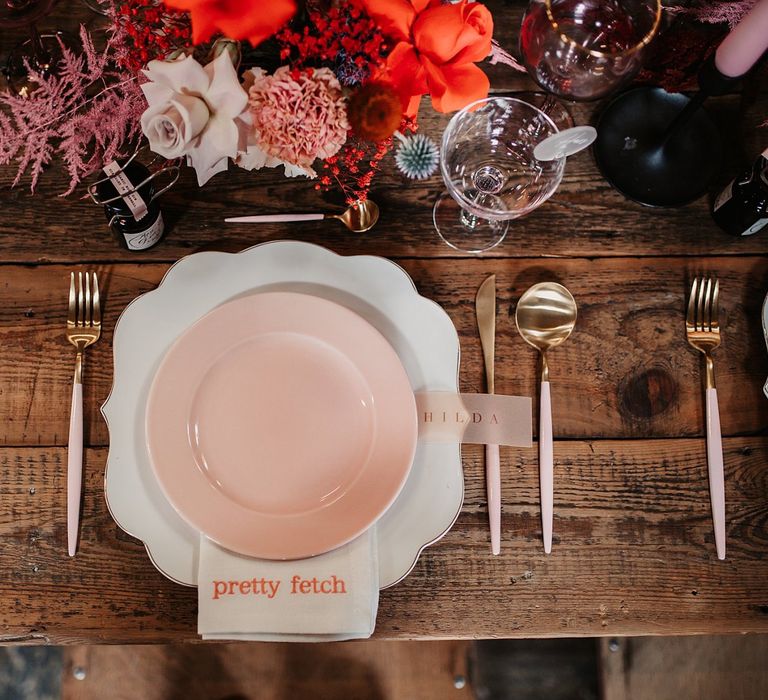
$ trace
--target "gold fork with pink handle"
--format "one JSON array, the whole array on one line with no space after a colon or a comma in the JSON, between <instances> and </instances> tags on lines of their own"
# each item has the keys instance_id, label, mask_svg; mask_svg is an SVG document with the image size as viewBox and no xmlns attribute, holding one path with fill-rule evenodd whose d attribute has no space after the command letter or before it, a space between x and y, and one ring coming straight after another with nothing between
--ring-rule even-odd
<instances>
[{"instance_id":1,"label":"gold fork with pink handle","mask_svg":"<svg viewBox=\"0 0 768 700\"><path fill-rule=\"evenodd\" d=\"M68 448L67 487L67 518L68 552L71 557L76 554L82 484L83 456L83 404L82 379L84 350L99 339L101 331L101 314L98 281L96 273L77 272L77 290L74 272L70 274L70 284L66 335L68 340L76 349L76 356L70 420Z\"/></svg>"},{"instance_id":2,"label":"gold fork with pink handle","mask_svg":"<svg viewBox=\"0 0 768 700\"><path fill-rule=\"evenodd\" d=\"M721 343L720 327L718 312L719 282L716 277L698 277L693 280L687 309L686 322L686 333L689 344L705 356L705 383L707 456L711 505L717 555L720 560L725 559L726 547L724 465L717 394L712 353Z\"/></svg>"}]
</instances>

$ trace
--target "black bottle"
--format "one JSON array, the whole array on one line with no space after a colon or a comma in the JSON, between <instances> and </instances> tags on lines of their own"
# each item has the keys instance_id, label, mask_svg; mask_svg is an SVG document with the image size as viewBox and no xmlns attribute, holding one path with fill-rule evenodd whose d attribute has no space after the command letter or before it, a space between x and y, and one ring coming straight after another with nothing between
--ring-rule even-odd
<instances>
[{"instance_id":1,"label":"black bottle","mask_svg":"<svg viewBox=\"0 0 768 700\"><path fill-rule=\"evenodd\" d=\"M752 167L739 175L717 196L714 202L712 214L715 221L726 232L735 236L748 236L757 233L768 226L768 148L756 160Z\"/></svg>"},{"instance_id":2,"label":"black bottle","mask_svg":"<svg viewBox=\"0 0 768 700\"><path fill-rule=\"evenodd\" d=\"M154 191L153 181L150 181L135 190L140 200L134 194L131 208L126 198L119 198L114 201L104 205L107 219L111 229L119 244L124 248L135 251L148 249L160 242L164 233L164 222L158 203L153 201ZM149 178L150 172L145 166L134 160L129 163L121 170L123 186L132 189ZM117 188L112 180L107 179L99 183L97 193L99 200L104 201L119 196ZM140 209L136 210L137 201Z\"/></svg>"}]
</instances>

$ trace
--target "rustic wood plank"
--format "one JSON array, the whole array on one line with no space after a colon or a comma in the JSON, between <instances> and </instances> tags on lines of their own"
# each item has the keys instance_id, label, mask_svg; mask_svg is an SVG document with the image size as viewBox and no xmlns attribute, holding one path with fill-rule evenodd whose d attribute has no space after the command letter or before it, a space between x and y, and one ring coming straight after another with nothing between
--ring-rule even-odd
<instances>
[{"instance_id":1,"label":"rustic wood plank","mask_svg":"<svg viewBox=\"0 0 768 700\"><path fill-rule=\"evenodd\" d=\"M499 275L498 391L531 395L535 391L534 356L510 325L515 300L530 283L551 277L569 285L581 305L578 331L552 358L557 467L555 552L548 558L541 552L535 451L504 451L504 541L502 557L489 557L481 451L465 450L466 504L455 529L437 546L428 551L407 581L382 595L377 634L378 638L504 637L768 631L766 474L768 406L760 390L768 368L759 318L768 275L765 236L736 241L716 230L704 199L680 210L651 210L626 201L602 181L588 152L569 160L566 179L551 202L512 226L508 240L485 259L463 259L440 243L431 227L431 204L443 187L437 175L421 185L402 180L389 163L373 191L383 210L382 223L372 233L354 237L335 225L225 227L222 218L236 211L328 210L335 204L306 181L285 179L281 174L232 172L199 191L188 173L163 204L171 231L163 245L140 255L120 250L108 236L101 210L76 198L56 198L66 184L55 168L44 176L38 196L9 186L13 171L0 171L0 265L0 342L4 350L0 364L0 495L7 506L0 517L0 641L5 643L146 642L195 640L195 593L167 581L152 567L140 543L120 531L107 513L101 490L108 434L97 410L111 385L111 330L121 309L135 296L154 287L172 260L199 249L237 250L265 240L290 237L321 243L341 252L395 256L412 275L421 291L444 306L456 324L462 343L462 385L468 391L482 390L481 360L471 305L475 289L490 271ZM105 337L89 355L86 385L86 443L96 448L87 451L82 550L74 560L65 556L65 451L72 358L63 336L68 265L92 263L101 273L106 293ZM707 495L700 371L697 356L686 346L682 331L684 300L691 274L716 270L723 282L724 345L717 358L726 457L729 540L729 560L715 560ZM727 96L711 104L732 154L722 179L755 153L765 134L756 128L768 108L766 91L752 89L743 96ZM515 45L524 0L491 0L503 46ZM490 69L494 90L519 92L533 87L526 77L498 66ZM424 108L422 131L438 138L448 118ZM602 104L569 106L578 123L593 122ZM49 26L61 26L69 4L60 2ZM66 20L74 23L86 11L79 5ZM0 36L0 53L15 37Z\"/></svg>"},{"instance_id":2,"label":"rustic wood plank","mask_svg":"<svg viewBox=\"0 0 768 700\"><path fill-rule=\"evenodd\" d=\"M341 644L238 644L167 646L106 646L73 647L65 650L65 665L62 687L62 700L135 700L209 700L213 698L276 700L288 698L310 698L314 700L332 700L336 698L366 698L370 700L397 700L410 697L422 700L442 700L449 696L458 700L470 700L474 696L468 684L459 689L453 687L456 675L466 677L467 641L412 642L352 642ZM72 674L76 666L87 675L79 681Z\"/></svg>"},{"instance_id":3,"label":"rustic wood plank","mask_svg":"<svg viewBox=\"0 0 768 700\"><path fill-rule=\"evenodd\" d=\"M502 450L503 497L502 554L493 558L489 552L482 453L478 447L465 449L466 502L456 526L441 542L426 551L406 581L382 593L375 638L483 638L768 632L768 501L768 438L730 438L724 441L728 514L728 559L720 563L715 556L707 490L705 446L702 439L639 441L556 442L555 540L552 555L543 555L539 522L539 500L535 450ZM87 450L80 552L74 559L66 556L65 495L66 454L64 448L0 448L0 497L6 505L0 523L0 598L0 643L170 642L196 639L196 593L167 580L152 567L141 543L121 532L109 515L102 494L106 449Z\"/></svg>"},{"instance_id":4,"label":"rustic wood plank","mask_svg":"<svg viewBox=\"0 0 768 700\"><path fill-rule=\"evenodd\" d=\"M715 357L724 435L755 434L768 428L768 404L761 390L768 372L768 358L761 330L760 309L768 282L768 261L764 258L721 258L702 263L682 258L655 259L471 260L458 265L451 261L400 260L423 294L441 304L454 321L462 341L462 389L469 391L483 391L482 360L473 312L474 292L487 274L496 272L498 294L497 391L530 396L536 394L536 357L514 328L514 304L529 284L546 279L556 279L568 285L579 303L580 317L574 336L551 356L556 437L565 438L628 437L677 437L703 434L703 417L700 357L687 346L682 328L689 277L703 270L717 271L721 280L721 307L724 341ZM0 284L0 338L7 351L0 362L0 423L4 424L0 445L66 445L73 358L64 336L69 267L54 266L28 267L7 266ZM86 444L107 445L108 435L98 408L107 396L112 382L111 338L117 316L132 298L157 286L167 265L96 265L105 295L104 338L88 351L85 382Z\"/></svg>"},{"instance_id":5,"label":"rustic wood plank","mask_svg":"<svg viewBox=\"0 0 768 700\"><path fill-rule=\"evenodd\" d=\"M768 636L764 635L741 636L642 638L613 640L601 639L602 684L604 700L675 700L679 698L708 698L712 700L762 700L768 691L768 671L764 662L768 651Z\"/></svg>"}]
</instances>

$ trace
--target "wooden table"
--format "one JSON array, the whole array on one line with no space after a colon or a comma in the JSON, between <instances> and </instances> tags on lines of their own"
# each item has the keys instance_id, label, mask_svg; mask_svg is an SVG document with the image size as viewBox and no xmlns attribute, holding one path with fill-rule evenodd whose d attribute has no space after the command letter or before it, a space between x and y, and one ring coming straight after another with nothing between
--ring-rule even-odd
<instances>
[{"instance_id":1,"label":"wooden table","mask_svg":"<svg viewBox=\"0 0 768 700\"><path fill-rule=\"evenodd\" d=\"M759 311L768 286L768 235L735 240L717 230L704 199L678 210L652 210L625 200L600 177L589 152L568 160L565 179L552 200L511 227L506 243L481 258L461 256L441 243L431 225L431 205L443 186L437 175L422 184L404 181L389 164L376 181L373 196L382 207L382 220L370 234L352 235L334 223L265 226L223 225L223 216L230 212L331 210L309 181L285 179L278 171L250 174L235 169L198 190L189 171L162 203L171 228L164 243L142 254L120 250L107 231L102 210L76 198L57 198L66 183L57 169L45 174L34 197L24 186L10 190L11 170L2 171L0 195L0 468L0 641L7 643L164 642L196 639L196 591L172 583L153 568L141 543L119 530L106 509L102 484L109 437L99 410L112 385L111 342L115 321L130 299L155 287L172 261L200 250L237 251L266 240L294 238L322 244L340 253L380 255L395 260L411 274L420 292L443 306L458 327L462 348L462 390L483 390L481 354L473 312L474 292L487 274L496 272L498 292L497 391L532 396L536 391L535 355L519 337L512 322L516 298L533 282L551 278L566 283L579 302L580 320L573 337L552 355L556 474L554 544L550 557L542 550L536 449L502 449L503 539L501 556L490 556L481 449L464 448L466 495L463 511L452 531L424 554L407 580L382 594L376 633L377 638L454 638L768 632L768 401L761 392L768 364ZM708 494L700 359L686 344L683 321L689 278L707 270L720 276L724 342L716 357L725 457L729 557L722 563L715 556ZM89 352L85 391L85 479L80 551L72 560L66 554L66 446L74 353L64 337L68 274L73 269L96 269L104 281L105 315L103 339ZM722 180L767 143L768 131L756 129L767 113L768 96L752 88L748 98L733 94L712 104L729 140L732 160ZM504 44L513 47L523 4L491 2ZM496 92L534 89L527 77L498 66L489 68ZM424 105L421 129L436 137L447 120ZM600 104L571 106L577 123L591 121Z\"/></svg>"}]
</instances>

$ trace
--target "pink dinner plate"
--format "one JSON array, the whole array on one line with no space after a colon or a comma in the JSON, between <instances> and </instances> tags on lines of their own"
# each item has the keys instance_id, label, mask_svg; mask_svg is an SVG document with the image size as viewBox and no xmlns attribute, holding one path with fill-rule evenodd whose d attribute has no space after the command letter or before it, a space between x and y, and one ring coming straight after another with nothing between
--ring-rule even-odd
<instances>
[{"instance_id":1,"label":"pink dinner plate","mask_svg":"<svg viewBox=\"0 0 768 700\"><path fill-rule=\"evenodd\" d=\"M146 415L146 432L151 463L165 496L184 519L214 541L235 552L265 559L298 559L320 554L349 542L372 525L394 501L409 474L417 439L416 407L412 389L398 356L382 335L360 316L337 304L313 296L290 293L260 293L225 303L199 320L173 344L160 365L150 390Z\"/></svg>"}]
</instances>

